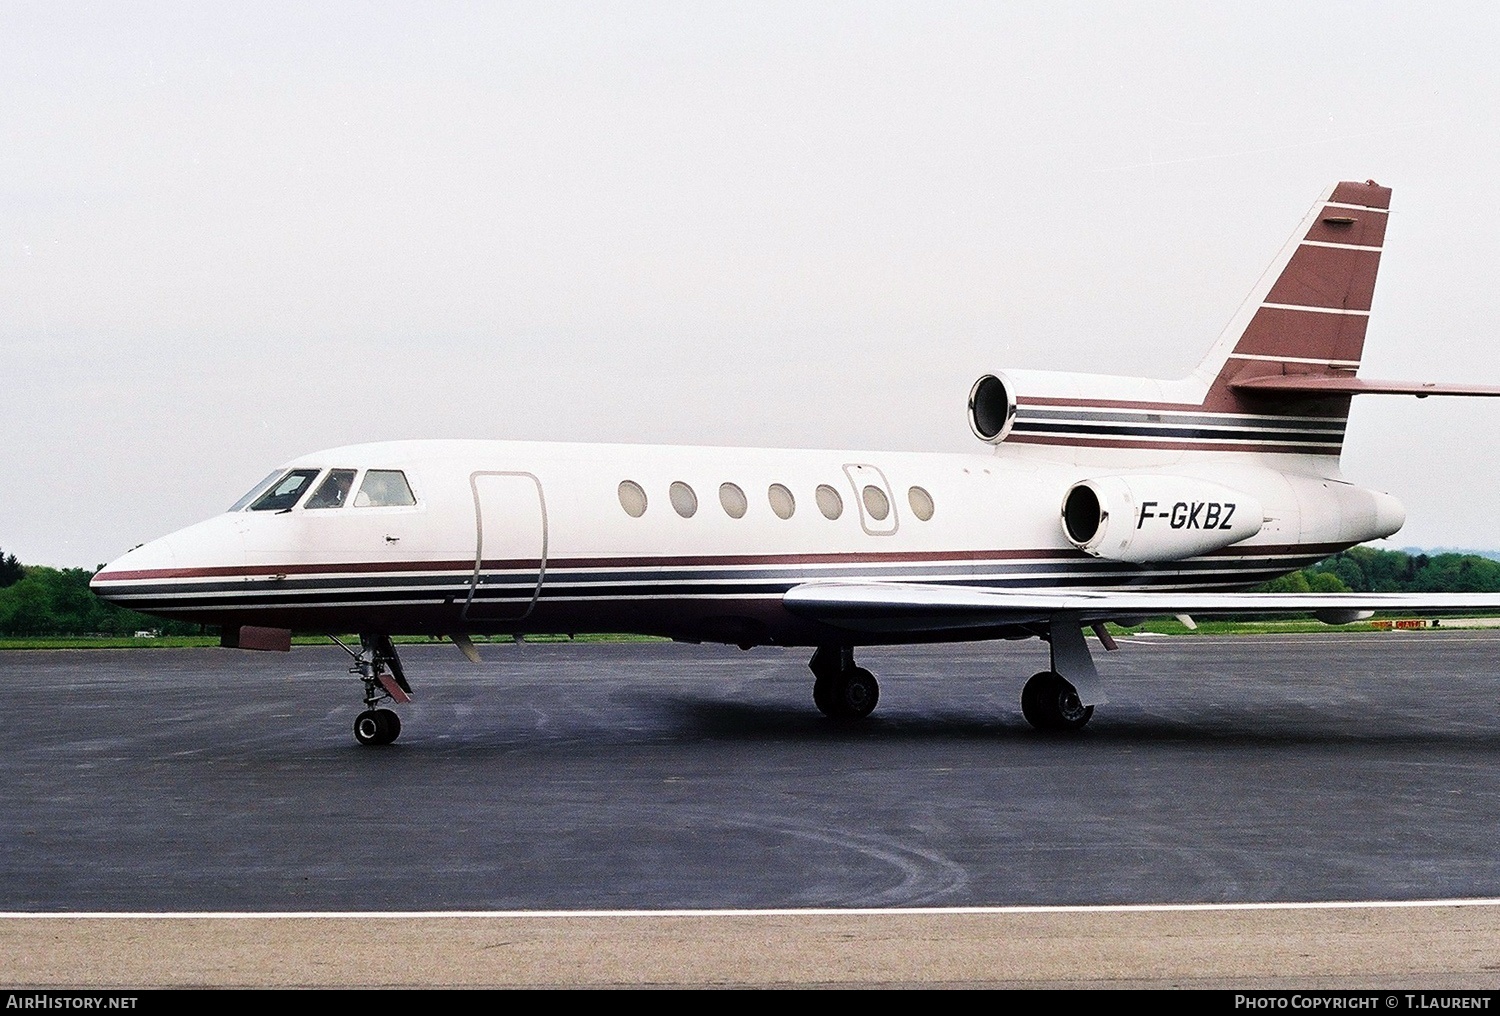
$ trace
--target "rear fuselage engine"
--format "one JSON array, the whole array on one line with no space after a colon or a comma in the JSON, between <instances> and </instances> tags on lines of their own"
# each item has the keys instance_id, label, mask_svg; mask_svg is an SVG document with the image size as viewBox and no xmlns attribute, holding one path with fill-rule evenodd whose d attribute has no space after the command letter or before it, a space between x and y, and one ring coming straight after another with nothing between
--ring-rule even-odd
<instances>
[{"instance_id":1,"label":"rear fuselage engine","mask_svg":"<svg viewBox=\"0 0 1500 1016\"><path fill-rule=\"evenodd\" d=\"M1176 560L1214 551L1257 535L1265 522L1261 502L1246 493L1202 479L1167 475L1132 475L1091 478L1074 484L1063 498L1062 523L1066 538L1081 550L1103 559L1136 563Z\"/></svg>"}]
</instances>

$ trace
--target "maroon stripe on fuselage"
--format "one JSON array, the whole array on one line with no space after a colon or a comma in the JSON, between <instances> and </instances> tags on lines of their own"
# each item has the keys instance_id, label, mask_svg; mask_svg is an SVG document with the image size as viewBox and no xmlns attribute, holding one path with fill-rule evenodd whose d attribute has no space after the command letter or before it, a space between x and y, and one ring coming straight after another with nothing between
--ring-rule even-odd
<instances>
[{"instance_id":1,"label":"maroon stripe on fuselage","mask_svg":"<svg viewBox=\"0 0 1500 1016\"><path fill-rule=\"evenodd\" d=\"M290 564L268 563L258 565L107 571L96 573L94 581L131 581L146 578L155 579L287 575L341 573L459 571L470 573L474 570L474 560L463 561L403 562L366 562L330 564Z\"/></svg>"},{"instance_id":2,"label":"maroon stripe on fuselage","mask_svg":"<svg viewBox=\"0 0 1500 1016\"><path fill-rule=\"evenodd\" d=\"M1223 406L1195 403L1176 403L1088 398L1068 398L1023 396L1017 398L1017 406L1058 407L1094 410L1114 409L1202 414L1220 413L1229 416L1244 416L1243 420L1224 419L1226 424L1254 427L1256 417L1275 419L1290 417L1303 417L1316 420L1341 417L1346 414L1327 411L1326 407L1314 402L1295 411L1286 410L1281 412L1270 411L1264 406L1257 408L1243 399L1235 399ZM1277 364L1269 364L1270 370L1276 371ZM1269 372L1263 369L1259 373Z\"/></svg>"},{"instance_id":3,"label":"maroon stripe on fuselage","mask_svg":"<svg viewBox=\"0 0 1500 1016\"><path fill-rule=\"evenodd\" d=\"M1198 403L1175 403L1072 397L1042 397L1023 394L1017 396L1017 407L1033 406L1101 409L1156 410L1189 413L1202 412L1202 407Z\"/></svg>"},{"instance_id":4,"label":"maroon stripe on fuselage","mask_svg":"<svg viewBox=\"0 0 1500 1016\"><path fill-rule=\"evenodd\" d=\"M955 551L858 553L822 553L791 555L655 556L573 558L549 558L546 563L549 569L623 567L665 567L827 564L915 563L952 561L1089 558L1082 551L1056 548L1041 550ZM463 562L376 562L282 565L272 564L100 572L94 579L105 581L132 581L144 579L202 578L304 574L333 574L383 572L474 571L475 563L471 560ZM519 560L485 559L481 566L488 569L538 567L539 559Z\"/></svg>"}]
</instances>

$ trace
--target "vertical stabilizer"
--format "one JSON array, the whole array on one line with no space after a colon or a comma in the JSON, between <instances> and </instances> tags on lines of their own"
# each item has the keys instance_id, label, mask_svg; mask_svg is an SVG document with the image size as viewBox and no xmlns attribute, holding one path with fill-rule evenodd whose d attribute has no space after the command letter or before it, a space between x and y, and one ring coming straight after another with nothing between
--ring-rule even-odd
<instances>
[{"instance_id":1,"label":"vertical stabilizer","mask_svg":"<svg viewBox=\"0 0 1500 1016\"><path fill-rule=\"evenodd\" d=\"M970 395L971 428L984 441L1083 448L1339 455L1352 396L1363 382L1357 380L1388 215L1391 189L1369 182L1340 182L1322 194L1194 373L1181 381L1043 371L1014 371L980 378Z\"/></svg>"},{"instance_id":2,"label":"vertical stabilizer","mask_svg":"<svg viewBox=\"0 0 1500 1016\"><path fill-rule=\"evenodd\" d=\"M1360 364L1387 222L1391 190L1371 182L1339 182L1317 202L1194 375L1209 385L1204 408L1248 410L1247 398L1265 408L1290 401L1283 396L1237 394L1230 390L1231 383L1269 375L1309 375L1353 376ZM1328 399L1316 415L1347 412L1347 399ZM1309 410L1304 396L1299 411Z\"/></svg>"}]
</instances>

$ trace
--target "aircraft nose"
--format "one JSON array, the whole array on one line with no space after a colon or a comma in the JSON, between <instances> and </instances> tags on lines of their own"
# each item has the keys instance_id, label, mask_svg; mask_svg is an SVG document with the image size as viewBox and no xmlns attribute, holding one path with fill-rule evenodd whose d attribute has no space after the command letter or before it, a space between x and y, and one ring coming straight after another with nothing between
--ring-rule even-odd
<instances>
[{"instance_id":1,"label":"aircraft nose","mask_svg":"<svg viewBox=\"0 0 1500 1016\"><path fill-rule=\"evenodd\" d=\"M190 600L194 585L244 564L244 551L236 514L225 513L132 549L97 573L91 581L91 589L100 597L115 604L148 613L177 614Z\"/></svg>"},{"instance_id":2,"label":"aircraft nose","mask_svg":"<svg viewBox=\"0 0 1500 1016\"><path fill-rule=\"evenodd\" d=\"M161 577L161 573L176 566L176 554L170 539L164 537L133 548L95 574L90 582L90 588L95 595L109 602L116 602L128 585Z\"/></svg>"}]
</instances>

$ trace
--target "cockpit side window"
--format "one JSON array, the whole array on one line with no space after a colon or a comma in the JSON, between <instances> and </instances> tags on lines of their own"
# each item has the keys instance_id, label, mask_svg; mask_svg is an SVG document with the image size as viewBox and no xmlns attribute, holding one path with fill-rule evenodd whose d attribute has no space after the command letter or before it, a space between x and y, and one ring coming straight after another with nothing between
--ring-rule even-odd
<instances>
[{"instance_id":1,"label":"cockpit side window","mask_svg":"<svg viewBox=\"0 0 1500 1016\"><path fill-rule=\"evenodd\" d=\"M304 509L322 509L343 507L353 486L356 470L352 469L333 469L304 505Z\"/></svg>"},{"instance_id":2,"label":"cockpit side window","mask_svg":"<svg viewBox=\"0 0 1500 1016\"><path fill-rule=\"evenodd\" d=\"M354 502L355 507L381 507L412 506L417 503L403 472L398 470L380 470L372 469L367 471Z\"/></svg>"},{"instance_id":3,"label":"cockpit side window","mask_svg":"<svg viewBox=\"0 0 1500 1016\"><path fill-rule=\"evenodd\" d=\"M250 511L278 511L292 509L321 471L317 469L294 469L287 473L267 491L250 505Z\"/></svg>"},{"instance_id":4,"label":"cockpit side window","mask_svg":"<svg viewBox=\"0 0 1500 1016\"><path fill-rule=\"evenodd\" d=\"M264 491L271 483L282 475L282 470L278 469L272 471L229 508L228 512L236 512L242 510Z\"/></svg>"}]
</instances>

